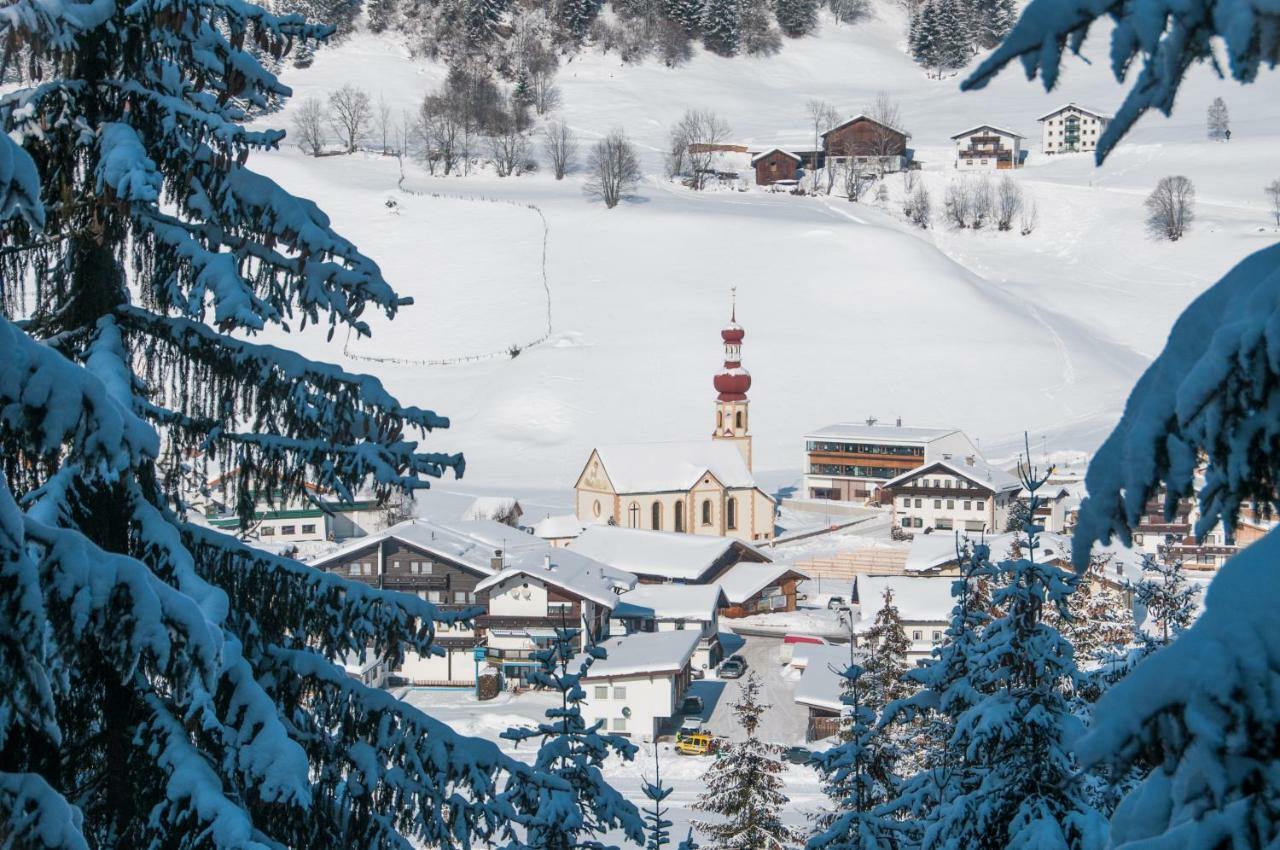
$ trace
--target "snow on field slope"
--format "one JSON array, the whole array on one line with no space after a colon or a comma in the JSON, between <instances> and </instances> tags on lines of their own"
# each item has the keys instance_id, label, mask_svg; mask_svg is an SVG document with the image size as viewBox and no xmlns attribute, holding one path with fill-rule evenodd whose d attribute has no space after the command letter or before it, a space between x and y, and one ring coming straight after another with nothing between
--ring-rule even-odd
<instances>
[{"instance_id":1,"label":"snow on field slope","mask_svg":"<svg viewBox=\"0 0 1280 850\"><path fill-rule=\"evenodd\" d=\"M1260 186L1279 174L1280 92L1274 77L1244 88L1193 73L1176 118L1150 117L1101 171L1084 155L1032 159L1017 177L1037 200L1042 224L1034 235L953 232L940 222L926 233L902 224L895 177L889 207L752 192L691 193L658 177L666 128L687 106L714 106L744 142L805 145L804 101L818 95L855 114L882 87L899 98L937 207L948 178L949 135L979 122L1000 123L1033 137L1037 116L1066 100L1112 109L1122 95L1102 66L1074 62L1061 92L1050 95L1009 73L983 93L960 95L955 80L927 81L897 47L902 24L886 6L881 19L855 27L830 27L768 59L726 59L700 54L685 68L621 66L613 56L583 55L562 67L563 115L587 139L621 125L642 146L648 177L635 199L610 212L582 198L580 176L433 178L406 162L405 188L454 196L442 199L399 192L396 161L367 154L309 160L293 149L255 157L255 166L326 208L339 228L377 260L400 291L418 301L352 353L418 360L473 354L521 344L546 329L546 296L540 285L538 220L523 204L537 204L549 227L547 263L553 332L550 340L511 358L435 367L344 360L383 378L405 401L436 408L455 423L430 444L468 453L468 485L570 486L593 443L685 439L709 433L720 327L727 317L730 286L738 287L745 365L751 372L757 468L799 475L805 430L836 420L902 416L907 423L963 427L994 452L1027 429L1050 450L1094 447L1181 308L1246 253L1275 239ZM312 69L286 71L285 80L303 97L351 81L385 97L395 110L412 109L444 69L412 59L390 38L361 35L320 53ZM1141 201L1159 176L1185 172L1197 182L1200 218L1189 238L1173 245L1149 240L1141 225ZM1226 146L1202 141L1204 106L1219 93L1231 105L1236 139ZM343 361L342 347L308 337L300 342L313 355ZM1094 40L1091 55L1105 57L1105 42ZM266 123L287 126L289 110Z\"/></svg>"}]
</instances>

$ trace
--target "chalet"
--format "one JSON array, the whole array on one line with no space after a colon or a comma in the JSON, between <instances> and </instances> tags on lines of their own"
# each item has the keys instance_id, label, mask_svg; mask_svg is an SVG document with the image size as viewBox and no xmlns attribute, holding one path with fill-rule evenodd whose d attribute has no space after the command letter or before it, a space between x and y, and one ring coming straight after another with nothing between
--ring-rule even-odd
<instances>
[{"instance_id":1,"label":"chalet","mask_svg":"<svg viewBox=\"0 0 1280 850\"><path fill-rule=\"evenodd\" d=\"M668 630L651 632L639 632L606 640L599 645L606 655L592 663L579 682L587 697L582 706L582 714L589 726L600 720L606 732L653 741L677 714L692 678L692 662L700 641L699 632L694 630Z\"/></svg>"},{"instance_id":2,"label":"chalet","mask_svg":"<svg viewBox=\"0 0 1280 850\"><path fill-rule=\"evenodd\" d=\"M955 168L961 169L1001 170L1019 168L1022 164L1022 143L1025 137L1015 132L991 125L979 125L950 137L956 146Z\"/></svg>"},{"instance_id":3,"label":"chalet","mask_svg":"<svg viewBox=\"0 0 1280 850\"><path fill-rule=\"evenodd\" d=\"M641 583L713 584L732 568L742 562L769 563L770 559L755 547L734 538L687 535L598 525L591 525L569 544L569 549L618 570L636 575Z\"/></svg>"},{"instance_id":4,"label":"chalet","mask_svg":"<svg viewBox=\"0 0 1280 850\"><path fill-rule=\"evenodd\" d=\"M1074 103L1069 103L1037 118L1042 127L1042 152L1046 154L1095 151L1100 137L1112 121L1112 116L1098 111L1084 108Z\"/></svg>"},{"instance_id":5,"label":"chalet","mask_svg":"<svg viewBox=\"0 0 1280 850\"><path fill-rule=\"evenodd\" d=\"M903 426L900 419L896 425L882 425L872 417L863 423L841 422L811 432L805 437L807 457L803 487L808 498L852 502L879 501L881 488L888 481L945 455L961 456L978 452L972 442L959 430Z\"/></svg>"},{"instance_id":6,"label":"chalet","mask_svg":"<svg viewBox=\"0 0 1280 850\"><path fill-rule=\"evenodd\" d=\"M725 572L716 579L728 605L721 613L730 618L770 612L790 612L796 610L798 582L809 579L806 574L784 565L769 563L740 562Z\"/></svg>"},{"instance_id":7,"label":"chalet","mask_svg":"<svg viewBox=\"0 0 1280 850\"><path fill-rule=\"evenodd\" d=\"M754 155L750 161L755 173L755 184L763 186L779 183L796 183L801 165L801 157L797 154L776 147Z\"/></svg>"},{"instance_id":8,"label":"chalet","mask_svg":"<svg viewBox=\"0 0 1280 850\"><path fill-rule=\"evenodd\" d=\"M892 505L893 524L905 531L918 533L925 530L980 532L995 533L1005 530L1010 510L1022 485L1013 475L990 465L972 452L959 458L947 453L940 458L897 476L883 485L884 499Z\"/></svg>"},{"instance_id":9,"label":"chalet","mask_svg":"<svg viewBox=\"0 0 1280 850\"><path fill-rule=\"evenodd\" d=\"M906 144L911 134L883 123L863 114L859 114L822 134L821 152L826 164L832 162L843 163L852 161L858 164L871 165L883 172L897 172L905 169L909 161L909 151Z\"/></svg>"},{"instance_id":10,"label":"chalet","mask_svg":"<svg viewBox=\"0 0 1280 850\"><path fill-rule=\"evenodd\" d=\"M612 614L610 634L617 635L645 632L680 630L695 630L701 636L693 658L694 668L704 670L717 666L723 654L719 639L719 613L728 603L719 585L640 584L620 596Z\"/></svg>"},{"instance_id":11,"label":"chalet","mask_svg":"<svg viewBox=\"0 0 1280 850\"><path fill-rule=\"evenodd\" d=\"M906 659L917 664L931 656L934 647L942 642L955 604L952 595L953 576L882 576L860 575L855 578L853 603L857 606L851 626L855 639L861 645L865 645L867 635L884 605L886 591L892 592L892 601L898 610L900 620L909 642Z\"/></svg>"}]
</instances>

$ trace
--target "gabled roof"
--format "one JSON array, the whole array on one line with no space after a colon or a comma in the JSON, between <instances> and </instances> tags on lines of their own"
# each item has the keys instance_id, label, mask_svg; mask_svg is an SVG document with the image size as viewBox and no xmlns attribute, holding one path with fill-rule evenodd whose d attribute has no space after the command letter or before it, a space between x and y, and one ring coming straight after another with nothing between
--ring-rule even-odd
<instances>
[{"instance_id":1,"label":"gabled roof","mask_svg":"<svg viewBox=\"0 0 1280 850\"><path fill-rule=\"evenodd\" d=\"M809 645L801 644L797 646L793 664L797 657L803 660L803 673L794 693L794 701L799 704L834 712L842 712L845 707L842 699L845 683L842 674L849 666L852 652L854 658L861 660L866 654L863 650L854 648L850 644L838 645Z\"/></svg>"},{"instance_id":2,"label":"gabled roof","mask_svg":"<svg viewBox=\"0 0 1280 850\"><path fill-rule=\"evenodd\" d=\"M1020 489L1021 485L1017 478L977 457L969 458L957 459L953 458L929 461L923 465L907 471L885 483L883 487L887 489L896 488L904 482L939 469L944 469L953 474L964 478L994 493L1002 493Z\"/></svg>"},{"instance_id":3,"label":"gabled roof","mask_svg":"<svg viewBox=\"0 0 1280 850\"><path fill-rule=\"evenodd\" d=\"M809 432L806 436L811 438L860 439L876 441L926 444L958 432L958 429L947 429L845 422L840 422Z\"/></svg>"},{"instance_id":4,"label":"gabled roof","mask_svg":"<svg viewBox=\"0 0 1280 850\"><path fill-rule=\"evenodd\" d=\"M636 580L634 575L622 572L563 548L547 547L548 551L540 553L531 551L516 554L513 564L477 584L476 591L484 591L513 579L531 578L576 596L589 600L611 610L618 602L617 589L634 587Z\"/></svg>"},{"instance_id":5,"label":"gabled roof","mask_svg":"<svg viewBox=\"0 0 1280 850\"><path fill-rule=\"evenodd\" d=\"M990 124L984 124L972 127L960 133L951 136L951 139L958 139L970 135L979 130L988 129L1003 135L1022 139L1027 137L1015 132Z\"/></svg>"},{"instance_id":6,"label":"gabled roof","mask_svg":"<svg viewBox=\"0 0 1280 850\"><path fill-rule=\"evenodd\" d=\"M755 488L755 480L739 449L731 443L713 440L682 442L623 444L597 447L595 451L610 482L618 494L686 491L695 485L705 474L710 473L727 489Z\"/></svg>"},{"instance_id":7,"label":"gabled roof","mask_svg":"<svg viewBox=\"0 0 1280 850\"><path fill-rule=\"evenodd\" d=\"M559 539L576 537L585 529L587 524L580 520L573 514L548 516L536 523L533 527L533 534L542 539Z\"/></svg>"},{"instance_id":8,"label":"gabled roof","mask_svg":"<svg viewBox=\"0 0 1280 850\"><path fill-rule=\"evenodd\" d=\"M738 558L766 562L770 559L754 547L735 538L621 528L616 526L592 525L568 545L570 549L618 569L641 575L676 581L697 581L723 557L732 550L736 550Z\"/></svg>"},{"instance_id":9,"label":"gabled roof","mask_svg":"<svg viewBox=\"0 0 1280 850\"><path fill-rule=\"evenodd\" d=\"M617 638L610 638L597 645L606 651L606 658L594 660L583 680L633 675L664 673L678 673L688 664L702 636L699 630L671 630L654 632L639 632ZM586 656L580 654L574 661L574 668Z\"/></svg>"},{"instance_id":10,"label":"gabled roof","mask_svg":"<svg viewBox=\"0 0 1280 850\"><path fill-rule=\"evenodd\" d=\"M910 574L925 573L955 564L957 560L957 545L965 543L984 543L989 547L992 560L1003 560L1014 542L1022 538L1022 532L1010 532L994 535L975 534L970 536L964 533L952 534L936 532L928 535L917 535L911 542L904 570ZM1059 560L1069 557L1070 541L1068 537L1043 531L1039 536L1040 546L1036 560Z\"/></svg>"},{"instance_id":11,"label":"gabled roof","mask_svg":"<svg viewBox=\"0 0 1280 850\"><path fill-rule=\"evenodd\" d=\"M883 604L884 590L893 590L893 601L903 622L948 622L955 604L951 592L956 576L877 576L864 574L855 577L854 587L860 615L854 631L863 631L872 625Z\"/></svg>"},{"instance_id":12,"label":"gabled roof","mask_svg":"<svg viewBox=\"0 0 1280 850\"><path fill-rule=\"evenodd\" d=\"M613 617L664 620L693 620L708 622L714 620L718 609L726 606L725 597L719 585L651 584L641 584L620 596L613 610Z\"/></svg>"},{"instance_id":13,"label":"gabled roof","mask_svg":"<svg viewBox=\"0 0 1280 850\"><path fill-rule=\"evenodd\" d=\"M781 580L789 573L800 579L808 579L807 575L783 564L765 563L738 563L718 578L719 585L728 601L738 606L765 588Z\"/></svg>"},{"instance_id":14,"label":"gabled roof","mask_svg":"<svg viewBox=\"0 0 1280 850\"><path fill-rule=\"evenodd\" d=\"M1069 108L1074 108L1083 113L1085 113L1101 119L1109 120L1113 117L1111 114L1100 111L1087 108L1073 102L1069 102L1041 116L1037 119L1038 123L1056 115Z\"/></svg>"},{"instance_id":15,"label":"gabled roof","mask_svg":"<svg viewBox=\"0 0 1280 850\"><path fill-rule=\"evenodd\" d=\"M907 138L911 138L911 134L906 131L877 120L863 113L859 113L821 134L823 137L843 128L860 120L865 120L890 130Z\"/></svg>"},{"instance_id":16,"label":"gabled roof","mask_svg":"<svg viewBox=\"0 0 1280 850\"><path fill-rule=\"evenodd\" d=\"M801 157L794 153L778 147L775 147L761 152L753 156L750 164L755 165L757 161L773 153L780 153L798 162L801 161Z\"/></svg>"}]
</instances>

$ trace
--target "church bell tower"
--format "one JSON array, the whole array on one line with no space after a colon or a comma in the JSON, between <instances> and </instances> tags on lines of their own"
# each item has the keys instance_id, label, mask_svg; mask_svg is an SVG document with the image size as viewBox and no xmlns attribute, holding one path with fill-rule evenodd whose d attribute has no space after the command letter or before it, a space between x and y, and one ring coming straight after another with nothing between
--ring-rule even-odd
<instances>
[{"instance_id":1,"label":"church bell tower","mask_svg":"<svg viewBox=\"0 0 1280 850\"><path fill-rule=\"evenodd\" d=\"M724 348L724 367L715 377L713 383L717 393L713 439L734 442L742 454L749 470L752 470L752 440L749 430L749 402L747 393L751 386L751 375L741 365L741 345L746 332L736 321L736 294L735 290L730 322L721 332Z\"/></svg>"}]
</instances>

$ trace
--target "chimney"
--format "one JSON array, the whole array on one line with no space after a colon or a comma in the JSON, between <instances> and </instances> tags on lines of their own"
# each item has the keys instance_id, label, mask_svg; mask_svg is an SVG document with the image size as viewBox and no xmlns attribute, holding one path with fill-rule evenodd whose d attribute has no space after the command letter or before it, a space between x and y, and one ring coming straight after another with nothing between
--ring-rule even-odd
<instances>
[{"instance_id":1,"label":"chimney","mask_svg":"<svg viewBox=\"0 0 1280 850\"><path fill-rule=\"evenodd\" d=\"M875 426L878 420L874 417L869 417L866 421L866 426Z\"/></svg>"},{"instance_id":2,"label":"chimney","mask_svg":"<svg viewBox=\"0 0 1280 850\"><path fill-rule=\"evenodd\" d=\"M902 419L900 416L896 418L896 424L895 422L896 427L901 428L902 426Z\"/></svg>"},{"instance_id":3,"label":"chimney","mask_svg":"<svg viewBox=\"0 0 1280 850\"><path fill-rule=\"evenodd\" d=\"M974 466L976 461L975 456L972 454L966 456L965 461L968 466Z\"/></svg>"},{"instance_id":4,"label":"chimney","mask_svg":"<svg viewBox=\"0 0 1280 850\"><path fill-rule=\"evenodd\" d=\"M952 454L950 453L943 453L943 460L951 460L952 458Z\"/></svg>"},{"instance_id":5,"label":"chimney","mask_svg":"<svg viewBox=\"0 0 1280 850\"><path fill-rule=\"evenodd\" d=\"M503 569L505 564L504 565L503 549L495 549L493 555L490 560L490 565L492 569L499 570Z\"/></svg>"},{"instance_id":6,"label":"chimney","mask_svg":"<svg viewBox=\"0 0 1280 850\"><path fill-rule=\"evenodd\" d=\"M553 565L551 561L551 557L550 554L544 554L544 561L543 565L545 569L549 571L553 569Z\"/></svg>"}]
</instances>

